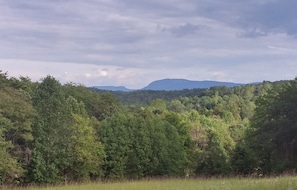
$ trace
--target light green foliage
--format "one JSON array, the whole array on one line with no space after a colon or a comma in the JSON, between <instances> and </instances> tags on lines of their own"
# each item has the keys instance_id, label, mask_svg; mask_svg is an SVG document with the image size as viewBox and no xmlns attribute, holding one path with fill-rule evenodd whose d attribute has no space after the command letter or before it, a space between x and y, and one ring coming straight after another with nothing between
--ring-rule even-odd
<instances>
[{"instance_id":1,"label":"light green foliage","mask_svg":"<svg viewBox=\"0 0 297 190\"><path fill-rule=\"evenodd\" d=\"M161 99L155 99L155 101L154 99L148 108L148 110L155 114L161 114L167 111L167 106L165 101Z\"/></svg>"},{"instance_id":2,"label":"light green foliage","mask_svg":"<svg viewBox=\"0 0 297 190\"><path fill-rule=\"evenodd\" d=\"M69 149L68 150L68 156L72 156L69 160L68 166L64 168L64 176L71 180L76 179L76 180L81 179L88 179L91 174L97 176L101 176L101 171L100 167L103 161L104 156L104 152L103 147L96 137L95 129L90 118L85 115L73 114L72 124L68 128L68 136L70 141L68 145Z\"/></svg>"},{"instance_id":3,"label":"light green foliage","mask_svg":"<svg viewBox=\"0 0 297 190\"><path fill-rule=\"evenodd\" d=\"M223 123L220 119L212 118L201 117L200 121L201 125L205 127L208 141L207 140L207 145L202 152L201 156L200 167L198 164L198 173L201 169L202 173L219 174L223 173L224 174L230 172L230 155L233 150L235 146L235 143L231 136L229 131L226 125L223 125Z\"/></svg>"},{"instance_id":4,"label":"light green foliage","mask_svg":"<svg viewBox=\"0 0 297 190\"><path fill-rule=\"evenodd\" d=\"M185 112L186 108L185 105L182 104L180 100L178 100L174 99L176 100L171 100L171 101L168 106L168 110L172 111L176 113L181 113Z\"/></svg>"},{"instance_id":5,"label":"light green foliage","mask_svg":"<svg viewBox=\"0 0 297 190\"><path fill-rule=\"evenodd\" d=\"M235 140L232 136L228 123L226 123L221 119L217 117L213 117L213 118L202 115L195 111L193 111L186 115L186 120L191 126L190 132L194 145L195 150L192 154L196 156L195 164L191 165L196 168L190 169L196 172L196 174L212 175L223 174L228 174L231 170L231 156L236 144Z\"/></svg>"}]
</instances>

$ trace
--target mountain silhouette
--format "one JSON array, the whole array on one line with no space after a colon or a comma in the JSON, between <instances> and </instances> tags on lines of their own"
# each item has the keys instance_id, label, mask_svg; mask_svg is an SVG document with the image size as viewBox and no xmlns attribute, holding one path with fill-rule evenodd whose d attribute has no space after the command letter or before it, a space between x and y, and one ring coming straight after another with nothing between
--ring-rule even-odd
<instances>
[{"instance_id":1,"label":"mountain silhouette","mask_svg":"<svg viewBox=\"0 0 297 190\"><path fill-rule=\"evenodd\" d=\"M200 88L209 88L215 86L221 86L232 87L245 85L246 84L236 83L227 82L211 81L194 81L183 79L161 79L163 80L158 80L151 83L147 86L142 89L143 90L167 90L165 91L176 90L191 89Z\"/></svg>"},{"instance_id":2,"label":"mountain silhouette","mask_svg":"<svg viewBox=\"0 0 297 190\"><path fill-rule=\"evenodd\" d=\"M183 79L161 79L163 80L158 80L154 81L145 87L141 89L129 89L123 86L95 86L93 87L101 90L116 91L122 91L127 92L137 90L159 90L170 91L175 90L194 89L196 88L205 89L216 86L221 86L232 87L245 85L246 84L238 83L227 82L211 81L206 81L208 80L202 81L195 81Z\"/></svg>"}]
</instances>

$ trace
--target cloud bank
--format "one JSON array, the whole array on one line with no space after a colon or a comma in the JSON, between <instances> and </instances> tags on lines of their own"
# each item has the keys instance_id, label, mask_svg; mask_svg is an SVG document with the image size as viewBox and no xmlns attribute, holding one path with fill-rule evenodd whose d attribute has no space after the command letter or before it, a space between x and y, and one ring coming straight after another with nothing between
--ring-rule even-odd
<instances>
[{"instance_id":1,"label":"cloud bank","mask_svg":"<svg viewBox=\"0 0 297 190\"><path fill-rule=\"evenodd\" d=\"M212 0L141 0L90 0L86 1L78 0L69 1L53 0L49 1L31 0L1 0L0 5L0 69L7 72L13 76L28 76L36 81L49 74L54 76L64 83L69 81L81 83L87 86L102 85L122 85L132 88L140 88L147 85L151 81L164 78L184 78L194 80L215 80L237 82L251 82L269 80L291 79L296 77L297 65L297 23L295 9L297 2L290 0L252 0L244 2L233 0L218 1Z\"/></svg>"}]
</instances>

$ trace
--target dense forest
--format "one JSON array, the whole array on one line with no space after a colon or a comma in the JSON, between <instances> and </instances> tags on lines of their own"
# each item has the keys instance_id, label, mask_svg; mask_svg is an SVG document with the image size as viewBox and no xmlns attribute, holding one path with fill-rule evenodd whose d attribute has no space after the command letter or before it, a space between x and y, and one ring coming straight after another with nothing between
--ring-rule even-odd
<instances>
[{"instance_id":1,"label":"dense forest","mask_svg":"<svg viewBox=\"0 0 297 190\"><path fill-rule=\"evenodd\" d=\"M168 92L164 91L106 92L87 88L81 85L71 83L63 85L52 76L46 76L39 82L33 82L27 77L14 78L0 71L0 184L37 184L78 182L86 180L102 180L138 179L148 177L222 176L239 176L281 174L285 172L295 172L297 165L297 78L293 80L276 82L265 82L232 88L222 87L213 87L209 89L198 89Z\"/></svg>"}]
</instances>

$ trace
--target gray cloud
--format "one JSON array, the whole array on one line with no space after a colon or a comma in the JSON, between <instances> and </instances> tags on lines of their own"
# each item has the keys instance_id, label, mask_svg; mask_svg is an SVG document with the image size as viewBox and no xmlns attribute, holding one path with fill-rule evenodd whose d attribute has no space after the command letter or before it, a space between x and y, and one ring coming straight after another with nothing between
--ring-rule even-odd
<instances>
[{"instance_id":1,"label":"gray cloud","mask_svg":"<svg viewBox=\"0 0 297 190\"><path fill-rule=\"evenodd\" d=\"M284 0L280 1L273 1L265 3L255 7L248 12L248 14L244 15L243 23L241 24L248 25L252 25L257 26L263 29L263 30L277 32L282 32L295 36L297 33L297 20L296 22L297 14L295 8L296 6L297 8L297 2L292 0Z\"/></svg>"},{"instance_id":2,"label":"gray cloud","mask_svg":"<svg viewBox=\"0 0 297 190\"><path fill-rule=\"evenodd\" d=\"M297 3L292 0L253 0L247 1L227 0L223 1L211 0L141 0L90 0L86 1L80 0L67 1L61 0L44 1L36 0L1 0L0 5L0 65L2 70L10 70L14 74L18 72L33 76L30 70L44 74L56 74L62 80L74 79L84 79L84 83L89 85L99 81L110 84L140 86L155 79L173 77L196 79L219 79L233 81L255 81L259 79L280 79L293 75L295 60L297 59L296 14L293 10ZM255 63L268 67L265 75L260 73L254 72L256 76L251 75L237 74L255 66ZM289 71L276 64L291 64ZM25 65L21 68L16 68L18 63ZM274 74L283 69L280 75ZM273 63L273 67L266 66ZM52 67L59 66L58 70Z\"/></svg>"},{"instance_id":3,"label":"gray cloud","mask_svg":"<svg viewBox=\"0 0 297 190\"><path fill-rule=\"evenodd\" d=\"M245 30L242 32L238 33L238 37L254 38L267 36L268 34L267 32L254 28L253 29L249 29Z\"/></svg>"},{"instance_id":4,"label":"gray cloud","mask_svg":"<svg viewBox=\"0 0 297 190\"><path fill-rule=\"evenodd\" d=\"M202 27L204 26L191 24L189 23L185 23L187 24L183 24L177 27L172 28L170 31L175 35L179 37L185 36L186 35L197 34L198 31L204 28Z\"/></svg>"}]
</instances>

